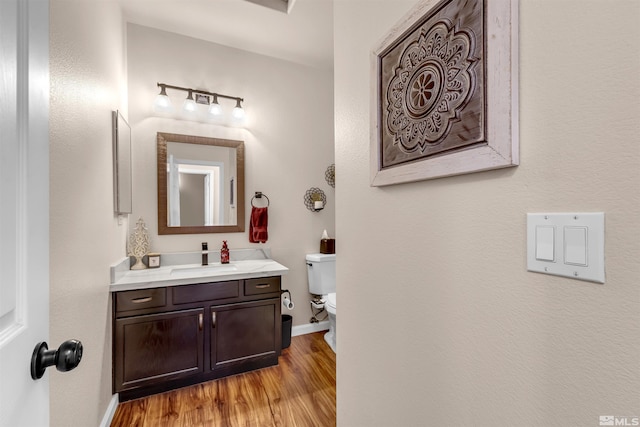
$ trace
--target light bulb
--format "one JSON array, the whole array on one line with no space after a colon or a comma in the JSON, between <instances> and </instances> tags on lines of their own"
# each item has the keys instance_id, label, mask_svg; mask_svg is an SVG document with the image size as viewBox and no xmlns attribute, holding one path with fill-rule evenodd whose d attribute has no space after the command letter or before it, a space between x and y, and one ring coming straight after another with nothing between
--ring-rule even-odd
<instances>
[{"instance_id":1,"label":"light bulb","mask_svg":"<svg viewBox=\"0 0 640 427\"><path fill-rule=\"evenodd\" d=\"M161 85L161 92L156 96L153 107L154 111L161 113L173 112L173 106L166 92L166 89L164 85Z\"/></svg>"},{"instance_id":2,"label":"light bulb","mask_svg":"<svg viewBox=\"0 0 640 427\"><path fill-rule=\"evenodd\" d=\"M220 105L218 103L217 99L217 95L214 94L213 97L209 110L209 114L214 117L218 116L222 114L222 110Z\"/></svg>"},{"instance_id":3,"label":"light bulb","mask_svg":"<svg viewBox=\"0 0 640 427\"><path fill-rule=\"evenodd\" d=\"M237 98L236 102L237 101L236 105L233 110L232 113L233 118L240 120L244 119L245 115L245 112L241 105L241 100Z\"/></svg>"},{"instance_id":4,"label":"light bulb","mask_svg":"<svg viewBox=\"0 0 640 427\"><path fill-rule=\"evenodd\" d=\"M189 89L188 95L183 104L183 112L189 114L193 113L197 110L197 106L193 98L191 89L190 91Z\"/></svg>"}]
</instances>

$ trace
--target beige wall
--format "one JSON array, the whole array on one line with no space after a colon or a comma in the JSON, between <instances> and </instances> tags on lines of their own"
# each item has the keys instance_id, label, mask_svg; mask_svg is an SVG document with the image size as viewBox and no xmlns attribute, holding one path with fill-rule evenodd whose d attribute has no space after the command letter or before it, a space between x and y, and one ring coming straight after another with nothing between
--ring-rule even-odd
<instances>
[{"instance_id":1,"label":"beige wall","mask_svg":"<svg viewBox=\"0 0 640 427\"><path fill-rule=\"evenodd\" d=\"M289 268L290 272L283 279L283 287L291 290L296 306L293 311L294 325L307 324L311 315L304 254L319 251L319 241L324 228L333 236L335 220L334 190L325 181L324 172L333 161L333 72L308 67L146 27L129 24L128 29L128 72L130 120L133 142L133 218L143 217L150 231L152 250L157 252L198 251L203 241L207 241L211 250L220 249L223 240L227 240L230 248L270 247L273 258ZM245 142L245 202L247 207L244 233L158 236L157 229L156 132L164 132L240 140ZM156 116L151 108L158 91L157 82L185 87L200 88L245 99L244 105L247 115L247 129L242 129ZM265 245L253 244L248 241L250 201L256 190L269 196L269 239ZM317 214L307 210L303 202L305 191L311 187L320 187L327 195L327 208ZM175 107L179 110L187 93L167 89ZM220 99L220 105L229 108L236 104Z\"/></svg>"},{"instance_id":2,"label":"beige wall","mask_svg":"<svg viewBox=\"0 0 640 427\"><path fill-rule=\"evenodd\" d=\"M124 27L118 2L86 2L55 0L50 2L50 71L51 75L50 124L50 347L57 347L62 341L72 338L80 339L84 346L83 360L76 370L63 374L50 369L51 426L98 425L111 398L111 339L109 289L109 265L124 256L127 227L127 219L120 226L113 211L112 134L111 110L127 110L124 44Z\"/></svg>"},{"instance_id":3,"label":"beige wall","mask_svg":"<svg viewBox=\"0 0 640 427\"><path fill-rule=\"evenodd\" d=\"M349 427L446 425L489 426L598 426L598 415L640 415L640 221L640 148L640 3L634 0L616 1L521 0L520 17L520 107L521 165L515 168L383 188L369 188L369 52L386 32L414 5L413 1L336 0L334 4L336 165L340 178L336 193L336 225L340 248L337 272L340 311L338 342L338 424ZM606 215L606 284L602 285L526 272L525 213L544 211L604 211Z\"/></svg>"}]
</instances>

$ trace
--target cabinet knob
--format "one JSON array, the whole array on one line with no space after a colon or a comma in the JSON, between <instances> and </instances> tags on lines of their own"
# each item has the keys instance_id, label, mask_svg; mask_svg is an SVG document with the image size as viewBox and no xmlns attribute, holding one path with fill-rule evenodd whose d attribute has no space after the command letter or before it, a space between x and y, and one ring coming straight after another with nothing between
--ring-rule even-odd
<instances>
[{"instance_id":1,"label":"cabinet knob","mask_svg":"<svg viewBox=\"0 0 640 427\"><path fill-rule=\"evenodd\" d=\"M214 312L216 311L212 312L212 328L215 328L216 326L216 312Z\"/></svg>"}]
</instances>

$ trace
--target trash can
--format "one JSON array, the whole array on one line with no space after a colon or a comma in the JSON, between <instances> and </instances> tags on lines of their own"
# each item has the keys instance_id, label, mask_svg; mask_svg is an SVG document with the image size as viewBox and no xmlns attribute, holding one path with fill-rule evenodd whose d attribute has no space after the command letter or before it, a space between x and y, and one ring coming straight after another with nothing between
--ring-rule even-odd
<instances>
[{"instance_id":1,"label":"trash can","mask_svg":"<svg viewBox=\"0 0 640 427\"><path fill-rule=\"evenodd\" d=\"M285 349L289 347L291 343L292 323L292 315L282 315L282 344L281 349Z\"/></svg>"}]
</instances>

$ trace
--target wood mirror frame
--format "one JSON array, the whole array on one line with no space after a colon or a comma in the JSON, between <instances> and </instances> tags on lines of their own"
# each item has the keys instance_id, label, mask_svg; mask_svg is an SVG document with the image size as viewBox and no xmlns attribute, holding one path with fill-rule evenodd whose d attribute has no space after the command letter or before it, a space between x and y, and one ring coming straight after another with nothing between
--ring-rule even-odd
<instances>
[{"instance_id":1,"label":"wood mirror frame","mask_svg":"<svg viewBox=\"0 0 640 427\"><path fill-rule=\"evenodd\" d=\"M244 232L245 228L244 168L244 142L242 141L185 135L157 132L157 161L158 203L158 235L183 234L219 233ZM235 195L237 220L235 225L191 226L168 226L167 199L167 142L172 142L236 148L236 186L237 190Z\"/></svg>"}]
</instances>

